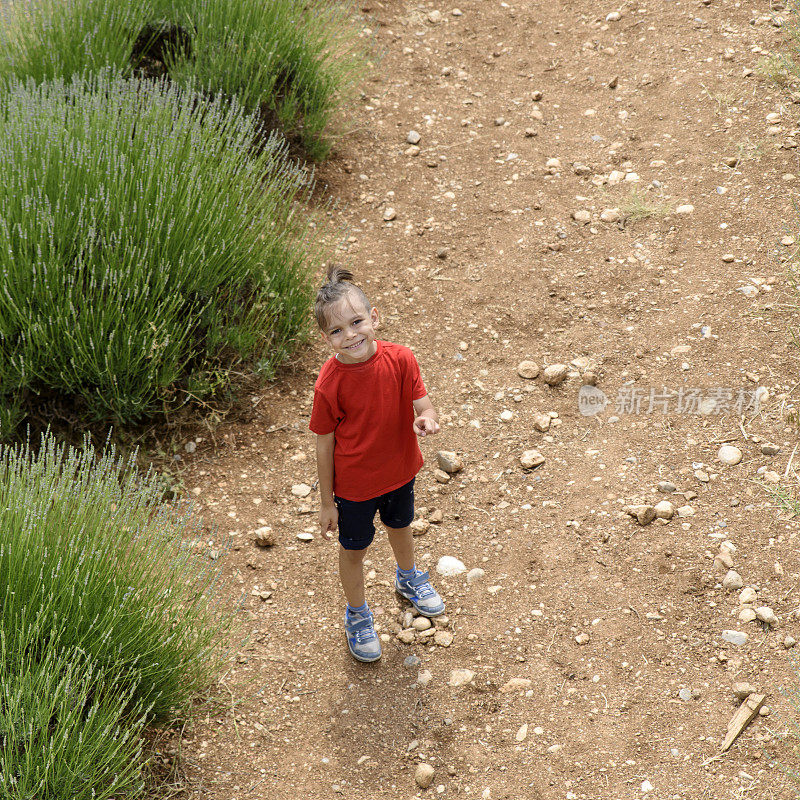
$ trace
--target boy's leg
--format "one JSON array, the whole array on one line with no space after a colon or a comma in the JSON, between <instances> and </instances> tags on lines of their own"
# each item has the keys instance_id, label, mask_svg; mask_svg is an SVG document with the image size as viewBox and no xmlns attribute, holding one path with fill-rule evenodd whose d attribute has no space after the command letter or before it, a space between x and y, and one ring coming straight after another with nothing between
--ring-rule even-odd
<instances>
[{"instance_id":1,"label":"boy's leg","mask_svg":"<svg viewBox=\"0 0 800 800\"><path fill-rule=\"evenodd\" d=\"M416 568L414 561L414 549L413 538L410 527L392 529L387 526L388 538L398 564L395 587L398 593L410 601L420 614L430 617L438 616L444 613L445 607L444 603L439 595L430 583L429 574Z\"/></svg>"},{"instance_id":2,"label":"boy's leg","mask_svg":"<svg viewBox=\"0 0 800 800\"><path fill-rule=\"evenodd\" d=\"M411 570L414 566L414 546L413 537L410 526L402 528L392 528L386 527L389 541L391 547L398 565L403 570Z\"/></svg>"},{"instance_id":3,"label":"boy's leg","mask_svg":"<svg viewBox=\"0 0 800 800\"><path fill-rule=\"evenodd\" d=\"M357 550L346 549L340 545L339 552L339 568L341 584L349 606L354 609L363 606L365 602L365 597L363 571L363 563L367 549Z\"/></svg>"}]
</instances>

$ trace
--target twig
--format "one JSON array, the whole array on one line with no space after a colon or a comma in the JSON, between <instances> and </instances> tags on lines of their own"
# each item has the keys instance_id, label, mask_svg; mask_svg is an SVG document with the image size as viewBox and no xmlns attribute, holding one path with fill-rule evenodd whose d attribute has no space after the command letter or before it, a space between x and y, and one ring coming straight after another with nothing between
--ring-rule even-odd
<instances>
[{"instance_id":1,"label":"twig","mask_svg":"<svg viewBox=\"0 0 800 800\"><path fill-rule=\"evenodd\" d=\"M793 450L788 463L787 464L784 475L784 479L788 477L789 473L795 454L797 450L800 445L796 444Z\"/></svg>"}]
</instances>

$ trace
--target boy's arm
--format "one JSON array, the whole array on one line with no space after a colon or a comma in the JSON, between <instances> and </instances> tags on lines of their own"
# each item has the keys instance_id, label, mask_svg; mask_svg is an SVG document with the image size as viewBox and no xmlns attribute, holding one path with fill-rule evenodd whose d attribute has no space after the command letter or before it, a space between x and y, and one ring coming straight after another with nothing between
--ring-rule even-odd
<instances>
[{"instance_id":1,"label":"boy's arm","mask_svg":"<svg viewBox=\"0 0 800 800\"><path fill-rule=\"evenodd\" d=\"M427 394L423 397L413 401L413 405L415 413L415 419L413 424L414 432L421 437L438 433L440 429L438 422L438 415Z\"/></svg>"},{"instance_id":2,"label":"boy's arm","mask_svg":"<svg viewBox=\"0 0 800 800\"><path fill-rule=\"evenodd\" d=\"M316 452L320 499L319 521L323 536L331 538L331 532L336 530L338 523L338 512L334 502L333 489L334 467L334 432L328 434L316 436Z\"/></svg>"}]
</instances>

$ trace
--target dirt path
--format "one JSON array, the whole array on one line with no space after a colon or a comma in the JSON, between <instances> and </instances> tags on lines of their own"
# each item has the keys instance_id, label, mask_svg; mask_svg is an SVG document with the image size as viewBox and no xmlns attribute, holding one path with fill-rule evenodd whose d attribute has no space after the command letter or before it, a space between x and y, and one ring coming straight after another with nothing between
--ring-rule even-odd
<instances>
[{"instance_id":1,"label":"dirt path","mask_svg":"<svg viewBox=\"0 0 800 800\"><path fill-rule=\"evenodd\" d=\"M380 539L369 567L369 598L386 637L382 662L368 667L351 661L344 643L333 545L295 538L315 526L316 493L300 500L290 488L315 482L312 436L306 431L314 377L327 352L315 346L287 381L255 398L252 423L220 428L217 446L202 440L187 467L187 483L211 522L235 542L226 564L236 592L244 592L243 643L220 692L223 708L190 730L182 748L192 797L212 799L472 797L491 798L791 798L797 793L771 758L798 766L775 738L791 717L780 687L798 691L784 637L799 637L800 573L795 522L783 519L753 480L762 465L783 475L797 439L797 426L789 423L799 352L789 341L790 299L780 260L794 249L779 240L797 222L791 199L798 173L794 105L752 71L783 39L771 16L740 2L632 2L620 8L577 0L557 4L463 0L459 10L401 2L367 2L384 56L338 156L321 175L344 204L338 219L349 227L347 257L385 320L384 337L413 347L445 424L438 440L425 443L426 466L418 479L418 504L444 517L417 540L422 563L433 569L445 554L486 571L482 581L438 577L454 638L450 647L401 642L388 545ZM735 705L733 682L746 680L765 693L773 715L756 720L723 758L716 755ZM733 566L780 619L775 629L739 621L739 593L723 590L722 541L734 543ZM578 412L579 372L589 362L612 405L596 418ZM517 376L517 362L566 363L582 358L574 375L556 388ZM641 527L621 507L665 498L695 514ZM760 385L770 390L759 414L740 428L735 397ZM702 414L690 400L718 388L733 390L733 412ZM438 448L458 451L466 467L445 485L432 477ZM614 406L625 383L643 394L639 411ZM724 467L715 457L724 441L743 450L742 464ZM254 547L252 531L271 525L279 544L267 550ZM419 790L413 776L421 761L436 769L431 789ZM535 447L547 460L531 473L521 469L520 454ZM558 414L547 433L534 430L536 412ZM625 223L601 220L603 210L622 208L629 214ZM448 685L455 668L475 673L465 686ZM741 647L722 639L727 629L749 634ZM658 494L658 482L671 480L684 495ZM412 128L421 135L416 156L405 139ZM778 455L761 454L765 441L781 446Z\"/></svg>"}]
</instances>

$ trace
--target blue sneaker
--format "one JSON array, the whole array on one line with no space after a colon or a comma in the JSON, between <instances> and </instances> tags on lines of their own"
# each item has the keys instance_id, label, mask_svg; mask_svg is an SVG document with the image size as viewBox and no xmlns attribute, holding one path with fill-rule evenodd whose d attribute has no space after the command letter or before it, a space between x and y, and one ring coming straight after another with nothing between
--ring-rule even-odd
<instances>
[{"instance_id":1,"label":"blue sneaker","mask_svg":"<svg viewBox=\"0 0 800 800\"><path fill-rule=\"evenodd\" d=\"M419 613L427 617L435 617L444 613L445 605L441 598L429 582L429 572L423 572L416 568L411 578L404 578L397 570L395 588L397 593L411 602L411 603Z\"/></svg>"},{"instance_id":2,"label":"blue sneaker","mask_svg":"<svg viewBox=\"0 0 800 800\"><path fill-rule=\"evenodd\" d=\"M368 611L364 613L353 613L346 609L344 625L349 649L354 658L362 662L372 662L381 658L381 645L374 628L372 612Z\"/></svg>"}]
</instances>

